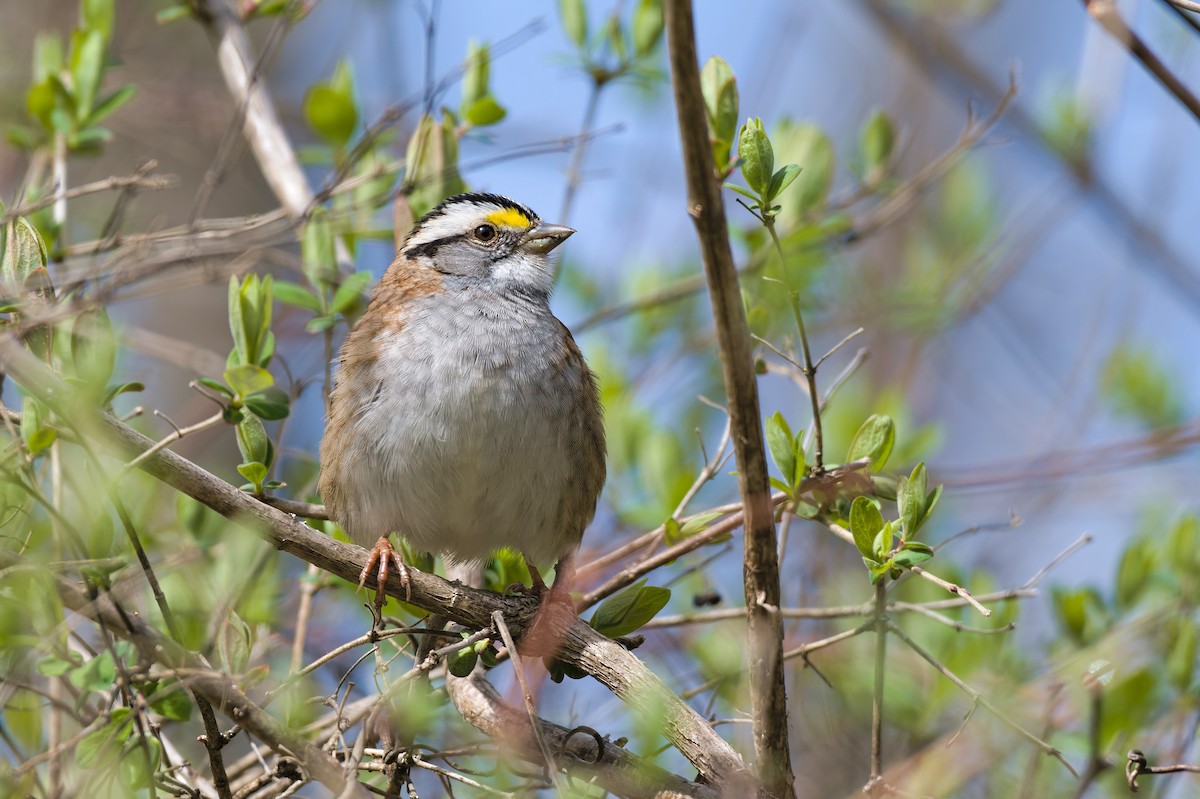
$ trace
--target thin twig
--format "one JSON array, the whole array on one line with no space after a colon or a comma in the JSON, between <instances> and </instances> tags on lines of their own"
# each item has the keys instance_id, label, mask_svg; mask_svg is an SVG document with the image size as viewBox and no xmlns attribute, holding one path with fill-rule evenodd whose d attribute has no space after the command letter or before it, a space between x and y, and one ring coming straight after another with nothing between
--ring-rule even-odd
<instances>
[{"instance_id":1,"label":"thin twig","mask_svg":"<svg viewBox=\"0 0 1200 799\"><path fill-rule=\"evenodd\" d=\"M874 689L873 693L870 762L870 782L882 777L882 747L883 706L886 669L886 649L887 627L886 602L886 582L881 578L875 587L874 626L875 638Z\"/></svg>"},{"instance_id":2,"label":"thin twig","mask_svg":"<svg viewBox=\"0 0 1200 799\"><path fill-rule=\"evenodd\" d=\"M1080 775L1065 758L1059 750L1026 729L1009 717L977 691L970 687L895 625L889 623L888 630L906 644L914 652L974 700L991 712L995 717L1019 735L1037 746L1044 752L1062 763L1072 775L1078 779Z\"/></svg>"},{"instance_id":3,"label":"thin twig","mask_svg":"<svg viewBox=\"0 0 1200 799\"><path fill-rule=\"evenodd\" d=\"M1082 0L1087 12L1160 82L1196 120L1200 123L1200 100L1166 65L1128 25L1120 14L1115 0ZM1182 0L1172 0L1173 4L1179 5Z\"/></svg>"},{"instance_id":4,"label":"thin twig","mask_svg":"<svg viewBox=\"0 0 1200 799\"><path fill-rule=\"evenodd\" d=\"M542 734L532 694L527 683L520 655L516 647L515 642L509 630L502 611L497 610L492 615L493 626L500 635L511 656L511 660L528 716L530 728L545 759L547 771L558 793L563 794L563 787L560 783L558 775L559 767Z\"/></svg>"},{"instance_id":5,"label":"thin twig","mask_svg":"<svg viewBox=\"0 0 1200 799\"><path fill-rule=\"evenodd\" d=\"M146 190L162 190L175 187L179 180L174 176L167 175L161 176L145 175L140 168L137 174L121 177L115 176L74 187L61 193L61 199L68 200L93 194L130 188ZM59 197L50 194L41 199L9 210L0 216L0 224L5 224L16 218L29 215L54 204ZM147 162L153 169L154 161Z\"/></svg>"}]
</instances>

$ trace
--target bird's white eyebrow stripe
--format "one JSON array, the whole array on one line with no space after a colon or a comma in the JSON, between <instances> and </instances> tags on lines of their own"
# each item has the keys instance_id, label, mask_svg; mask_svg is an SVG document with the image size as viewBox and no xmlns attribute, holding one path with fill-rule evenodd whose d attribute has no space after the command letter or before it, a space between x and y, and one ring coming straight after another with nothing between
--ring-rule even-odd
<instances>
[{"instance_id":1,"label":"bird's white eyebrow stripe","mask_svg":"<svg viewBox=\"0 0 1200 799\"><path fill-rule=\"evenodd\" d=\"M466 231L481 223L486 222L489 215L511 211L517 211L527 218L531 224L538 220L537 216L518 206L489 201L482 202L471 199L466 199L454 203L444 208L436 209L421 220L410 235L403 248L405 252L410 252L415 248L460 236Z\"/></svg>"}]
</instances>

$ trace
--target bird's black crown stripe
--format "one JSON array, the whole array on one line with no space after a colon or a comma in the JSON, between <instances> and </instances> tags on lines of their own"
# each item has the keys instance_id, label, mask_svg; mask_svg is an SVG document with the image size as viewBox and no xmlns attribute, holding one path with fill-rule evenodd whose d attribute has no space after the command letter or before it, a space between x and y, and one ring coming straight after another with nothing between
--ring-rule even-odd
<instances>
[{"instance_id":1,"label":"bird's black crown stripe","mask_svg":"<svg viewBox=\"0 0 1200 799\"><path fill-rule=\"evenodd\" d=\"M493 193L463 193L446 198L423 217L417 224L413 230L419 229L427 220L443 215L448 208L458 204L470 202L495 205L504 208L510 208L523 214L533 222L539 221L539 217L529 208L508 198Z\"/></svg>"}]
</instances>

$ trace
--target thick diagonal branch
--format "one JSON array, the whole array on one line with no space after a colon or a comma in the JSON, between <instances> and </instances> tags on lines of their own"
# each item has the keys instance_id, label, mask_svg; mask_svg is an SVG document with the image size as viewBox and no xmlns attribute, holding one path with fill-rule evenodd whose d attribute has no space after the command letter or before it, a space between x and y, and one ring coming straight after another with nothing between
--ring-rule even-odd
<instances>
[{"instance_id":1,"label":"thick diagonal branch","mask_svg":"<svg viewBox=\"0 0 1200 799\"><path fill-rule=\"evenodd\" d=\"M744 585L747 612L754 739L760 777L768 794L784 799L794 796L782 654L782 624L778 613L780 590L775 528L751 344L736 269L730 248L720 183L714 172L698 66L690 0L668 0L664 8L671 71L688 189L688 212L696 226L713 311L730 415L731 429L745 516Z\"/></svg>"}]
</instances>

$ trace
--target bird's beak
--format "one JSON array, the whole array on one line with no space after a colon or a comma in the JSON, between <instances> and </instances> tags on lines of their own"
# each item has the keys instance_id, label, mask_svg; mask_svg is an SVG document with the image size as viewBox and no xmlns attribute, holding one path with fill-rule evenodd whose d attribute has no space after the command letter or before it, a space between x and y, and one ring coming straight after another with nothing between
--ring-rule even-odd
<instances>
[{"instance_id":1,"label":"bird's beak","mask_svg":"<svg viewBox=\"0 0 1200 799\"><path fill-rule=\"evenodd\" d=\"M566 226L542 223L538 224L526 232L521 241L520 248L528 253L544 254L551 251L576 231Z\"/></svg>"}]
</instances>

